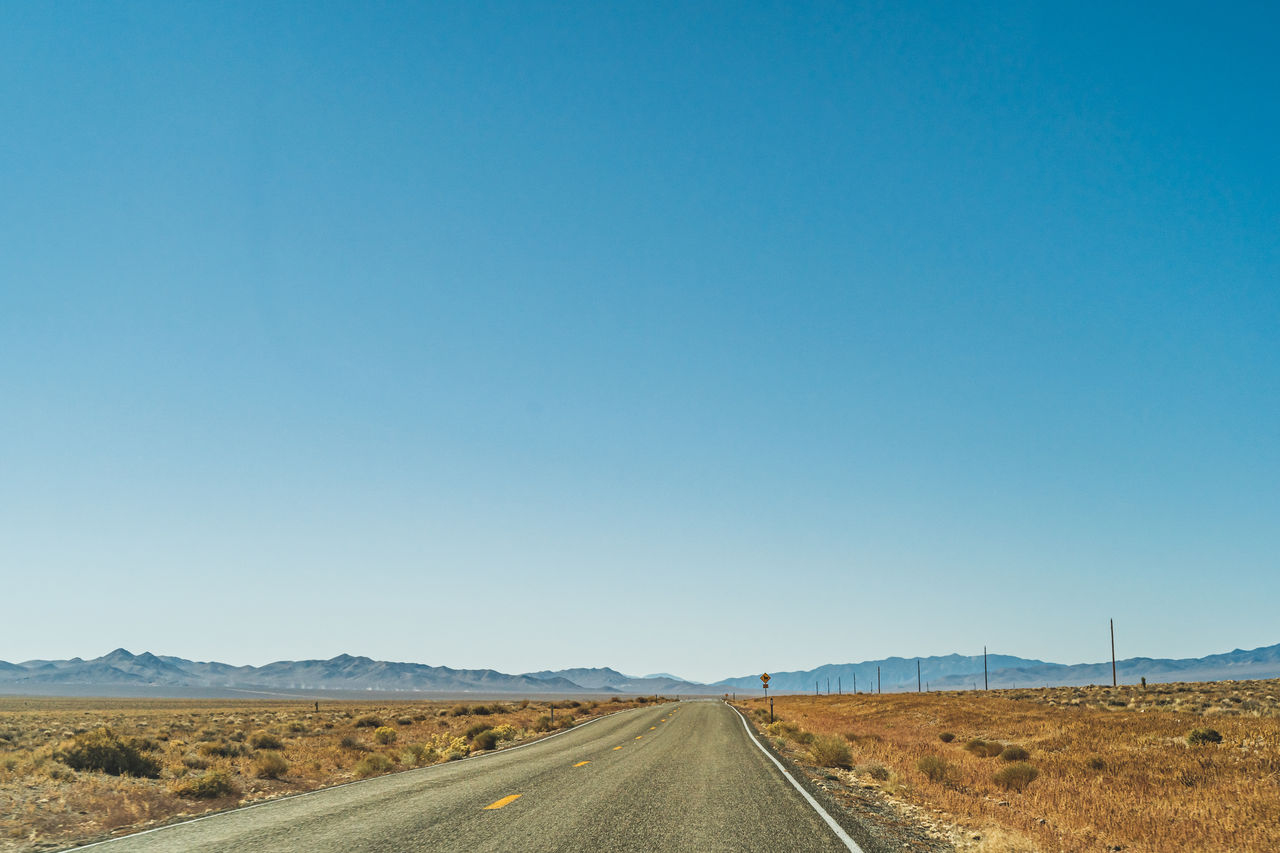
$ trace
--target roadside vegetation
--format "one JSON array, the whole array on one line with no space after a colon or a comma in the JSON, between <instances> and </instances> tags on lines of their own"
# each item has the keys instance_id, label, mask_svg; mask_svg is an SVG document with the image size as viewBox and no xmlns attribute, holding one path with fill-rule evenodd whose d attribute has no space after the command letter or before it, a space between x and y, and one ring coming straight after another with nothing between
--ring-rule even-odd
<instances>
[{"instance_id":1,"label":"roadside vegetation","mask_svg":"<svg viewBox=\"0 0 1280 853\"><path fill-rule=\"evenodd\" d=\"M145 828L159 823L282 795L459 759L562 730L601 715L658 700L654 697L608 700L365 703L345 702L277 702L210 700L124 700L0 697L0 852L37 850Z\"/></svg>"},{"instance_id":2,"label":"roadside vegetation","mask_svg":"<svg viewBox=\"0 0 1280 853\"><path fill-rule=\"evenodd\" d=\"M741 702L763 735L856 813L870 798L895 804L901 813L934 827L937 837L964 850L1021 851L1123 850L1128 851L1210 850L1269 851L1280 850L1280 681L1267 681L1002 691L775 697L775 721L770 725L767 704L758 699ZM848 749L834 749L837 736Z\"/></svg>"}]
</instances>

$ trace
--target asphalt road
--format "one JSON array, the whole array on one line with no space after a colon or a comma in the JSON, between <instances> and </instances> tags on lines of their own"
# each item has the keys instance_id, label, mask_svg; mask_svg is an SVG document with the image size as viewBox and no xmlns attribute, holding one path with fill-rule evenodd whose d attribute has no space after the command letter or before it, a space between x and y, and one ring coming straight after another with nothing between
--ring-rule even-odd
<instances>
[{"instance_id":1,"label":"asphalt road","mask_svg":"<svg viewBox=\"0 0 1280 853\"><path fill-rule=\"evenodd\" d=\"M91 846L105 853L245 851L327 853L358 851L821 851L850 850L750 738L736 712L719 701L694 701L622 712L526 747L498 752L486 757L413 770L242 809Z\"/></svg>"}]
</instances>

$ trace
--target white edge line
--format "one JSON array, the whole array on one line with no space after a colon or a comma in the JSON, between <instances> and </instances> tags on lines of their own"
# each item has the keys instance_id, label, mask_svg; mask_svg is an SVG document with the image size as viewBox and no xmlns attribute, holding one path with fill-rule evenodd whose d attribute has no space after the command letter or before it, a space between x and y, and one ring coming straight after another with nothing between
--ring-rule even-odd
<instances>
[{"instance_id":1,"label":"white edge line","mask_svg":"<svg viewBox=\"0 0 1280 853\"><path fill-rule=\"evenodd\" d=\"M729 705L740 718L749 737L760 750L778 769L782 774L820 816L847 848L854 853L866 853L816 800L759 741L751 730L743 714L736 707Z\"/></svg>"},{"instance_id":2,"label":"white edge line","mask_svg":"<svg viewBox=\"0 0 1280 853\"><path fill-rule=\"evenodd\" d=\"M354 780L331 786L270 799L158 827L73 847L61 848L57 853L69 853L118 842L240 812L338 789L344 787L396 776L416 771L429 771L433 769L491 757L544 743L556 737L570 733L615 715L639 708L628 708L591 719L573 727L530 742L454 761L387 774L369 779Z\"/></svg>"}]
</instances>

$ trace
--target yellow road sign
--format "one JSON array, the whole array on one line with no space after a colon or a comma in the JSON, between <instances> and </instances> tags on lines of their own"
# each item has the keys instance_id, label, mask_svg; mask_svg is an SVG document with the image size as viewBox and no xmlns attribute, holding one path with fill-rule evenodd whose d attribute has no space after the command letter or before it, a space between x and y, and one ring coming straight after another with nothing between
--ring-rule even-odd
<instances>
[{"instance_id":1,"label":"yellow road sign","mask_svg":"<svg viewBox=\"0 0 1280 853\"><path fill-rule=\"evenodd\" d=\"M770 675L767 673L765 673L760 676L761 681L766 685L770 680Z\"/></svg>"}]
</instances>

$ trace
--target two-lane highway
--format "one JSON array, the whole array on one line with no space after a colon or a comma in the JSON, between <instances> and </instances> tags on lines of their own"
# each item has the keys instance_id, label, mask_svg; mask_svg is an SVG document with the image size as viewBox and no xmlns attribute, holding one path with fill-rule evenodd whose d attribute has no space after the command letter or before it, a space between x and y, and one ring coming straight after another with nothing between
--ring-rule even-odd
<instances>
[{"instance_id":1,"label":"two-lane highway","mask_svg":"<svg viewBox=\"0 0 1280 853\"><path fill-rule=\"evenodd\" d=\"M699 701L630 710L593 722L540 742L471 760L409 771L250 807L95 845L105 853L150 853L154 851L347 853L351 851L842 851L851 850L751 739L737 713L721 702Z\"/></svg>"}]
</instances>

